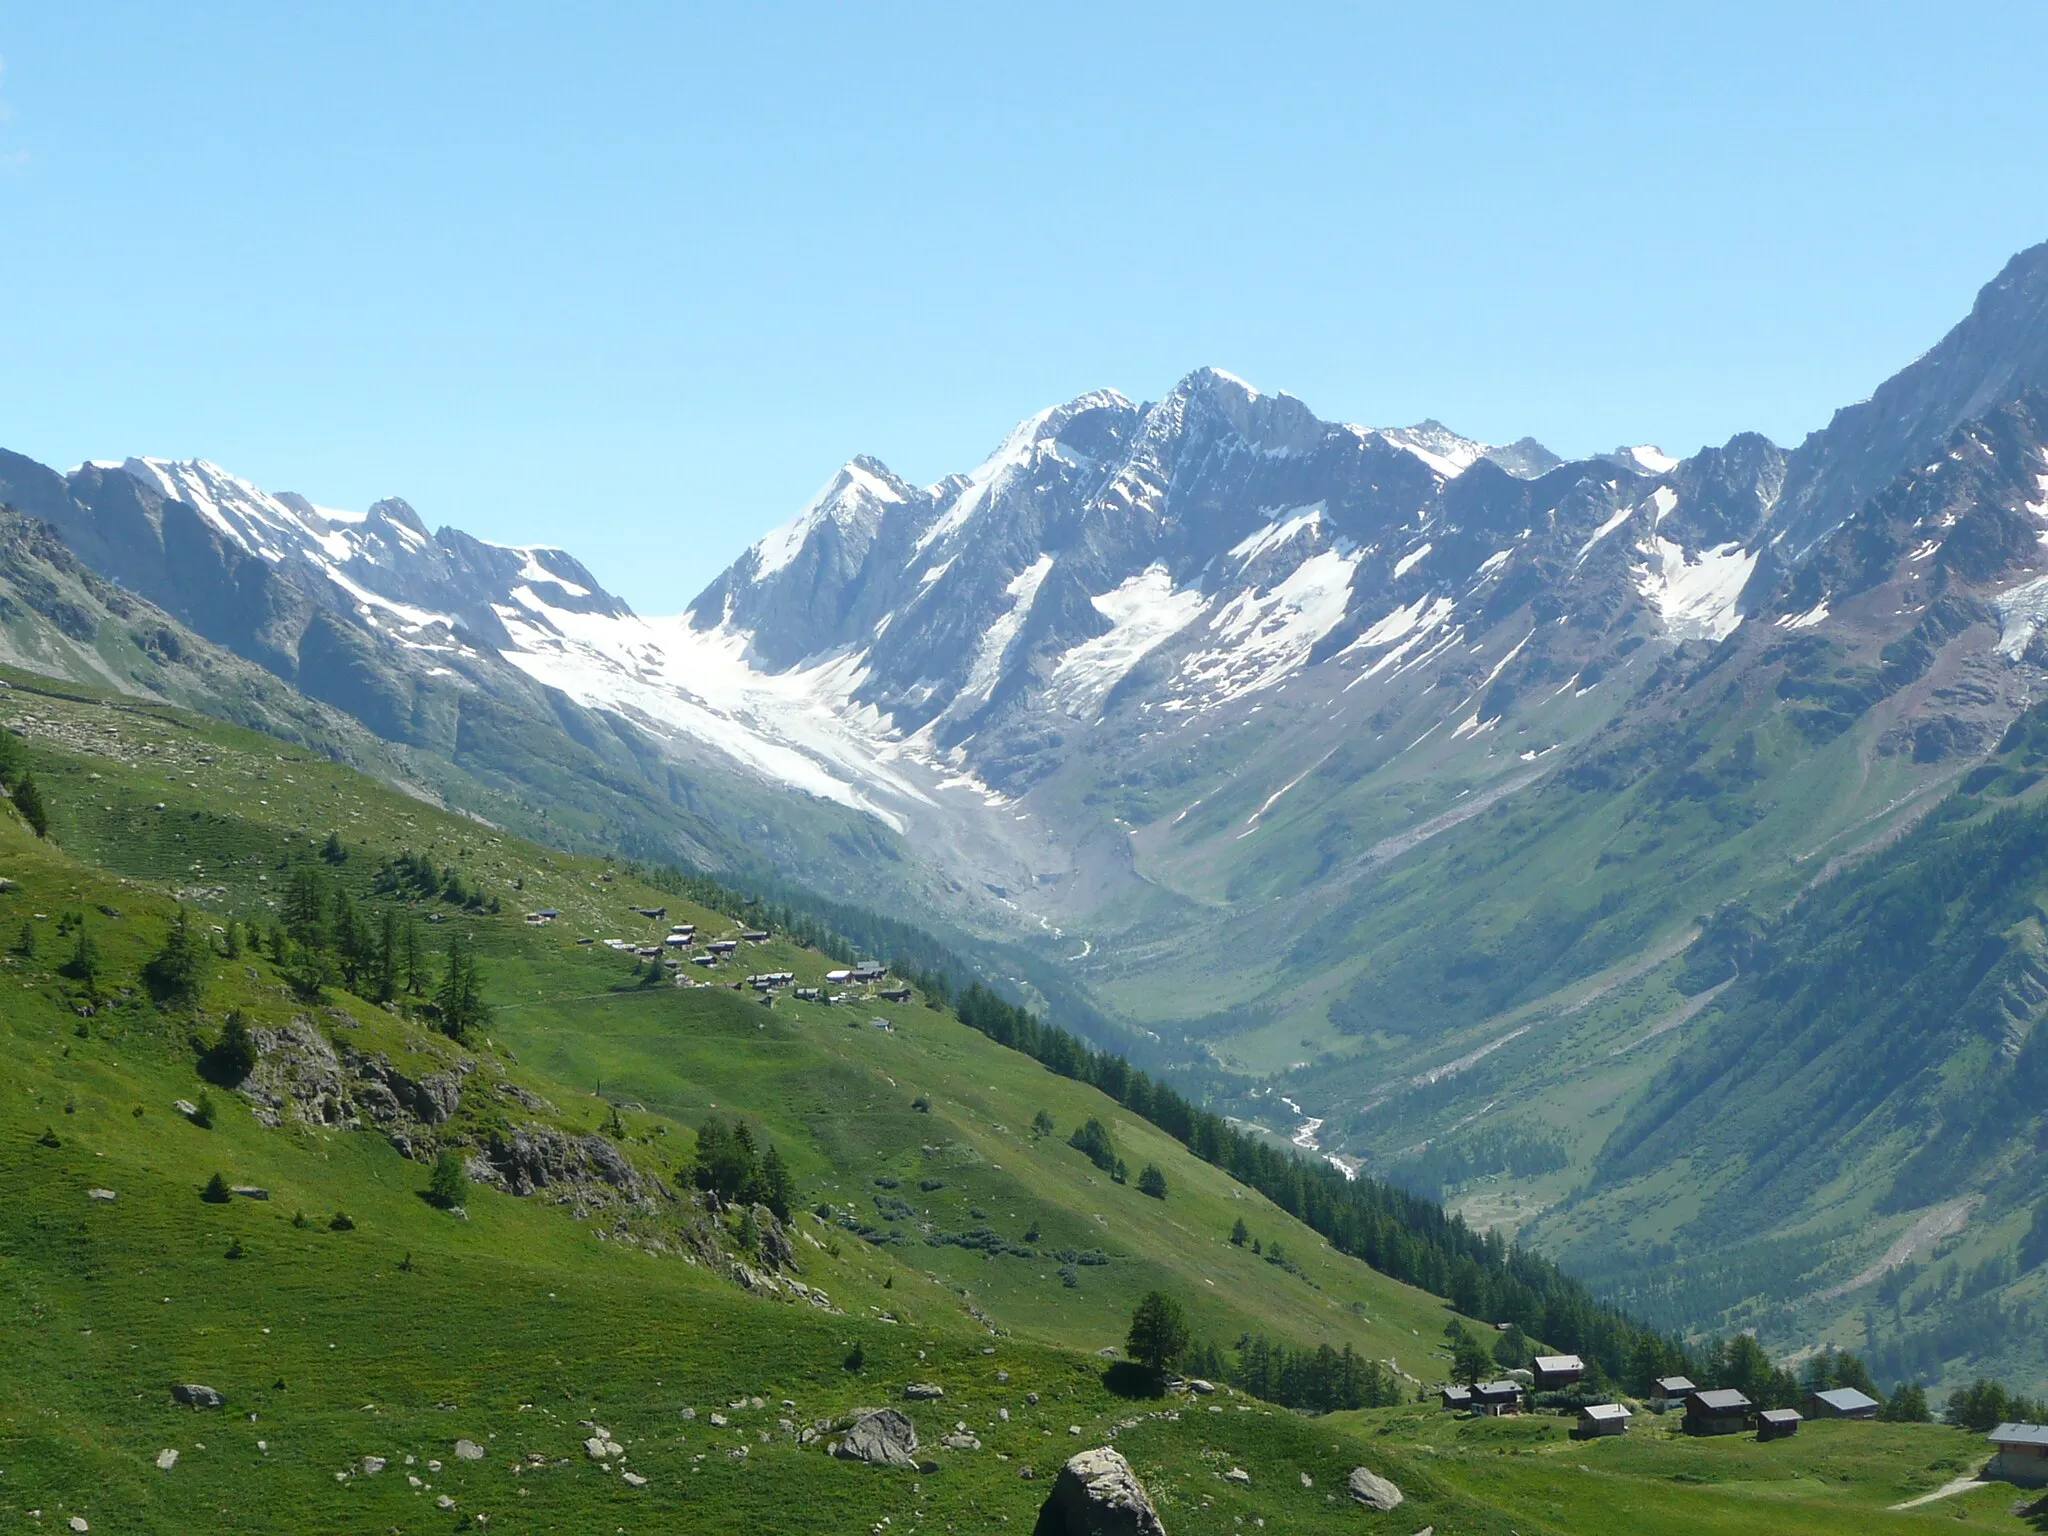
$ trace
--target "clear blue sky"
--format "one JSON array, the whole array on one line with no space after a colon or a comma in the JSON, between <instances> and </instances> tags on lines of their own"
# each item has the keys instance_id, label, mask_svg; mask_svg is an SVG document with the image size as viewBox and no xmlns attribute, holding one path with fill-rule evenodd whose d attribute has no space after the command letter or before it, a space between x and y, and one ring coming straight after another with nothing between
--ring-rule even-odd
<instances>
[{"instance_id":1,"label":"clear blue sky","mask_svg":"<svg viewBox=\"0 0 2048 1536\"><path fill-rule=\"evenodd\" d=\"M1394 425L1433 415L1475 437L1537 436L1567 454L1650 440L1680 453L1751 427L1792 442L1935 340L2014 250L2048 237L2048 7L2026 4L1639 7L1242 5L431 6L353 4L0 6L0 444L58 464L131 453L209 457L270 487L352 507L389 493L489 538L566 544L642 611L670 611L855 452L874 452L917 481L973 464L1025 413L1099 384L1154 399L1192 366L1213 362L1339 419Z\"/></svg>"}]
</instances>

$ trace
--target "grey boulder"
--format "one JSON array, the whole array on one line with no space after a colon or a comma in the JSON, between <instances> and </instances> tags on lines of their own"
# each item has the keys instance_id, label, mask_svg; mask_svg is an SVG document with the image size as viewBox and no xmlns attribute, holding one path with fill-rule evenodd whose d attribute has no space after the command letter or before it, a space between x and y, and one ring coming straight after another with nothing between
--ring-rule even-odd
<instances>
[{"instance_id":1,"label":"grey boulder","mask_svg":"<svg viewBox=\"0 0 2048 1536\"><path fill-rule=\"evenodd\" d=\"M1076 1454L1063 1465L1038 1516L1032 1536L1165 1536L1165 1528L1147 1493L1123 1456L1111 1447L1099 1447Z\"/></svg>"},{"instance_id":2,"label":"grey boulder","mask_svg":"<svg viewBox=\"0 0 2048 1536\"><path fill-rule=\"evenodd\" d=\"M829 1454L839 1459L860 1461L915 1470L918 1464L915 1454L918 1444L914 1425L906 1415L893 1407L860 1414L843 1435L828 1446Z\"/></svg>"},{"instance_id":3,"label":"grey boulder","mask_svg":"<svg viewBox=\"0 0 2048 1536\"><path fill-rule=\"evenodd\" d=\"M1394 1483L1362 1466L1353 1469L1349 1476L1348 1491L1354 1501L1380 1512L1392 1511L1404 1501L1404 1494Z\"/></svg>"},{"instance_id":4,"label":"grey boulder","mask_svg":"<svg viewBox=\"0 0 2048 1536\"><path fill-rule=\"evenodd\" d=\"M206 1385L195 1383L174 1384L171 1390L174 1400L182 1404L204 1408L220 1408L225 1400L216 1389Z\"/></svg>"}]
</instances>

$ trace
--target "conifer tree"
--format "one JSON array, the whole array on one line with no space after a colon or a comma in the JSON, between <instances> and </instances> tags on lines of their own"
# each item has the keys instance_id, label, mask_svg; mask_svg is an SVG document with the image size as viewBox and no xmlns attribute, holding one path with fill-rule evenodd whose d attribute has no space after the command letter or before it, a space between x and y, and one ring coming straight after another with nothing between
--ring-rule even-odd
<instances>
[{"instance_id":1,"label":"conifer tree","mask_svg":"<svg viewBox=\"0 0 2048 1536\"><path fill-rule=\"evenodd\" d=\"M24 772L13 787L12 796L16 809L39 839L47 837L49 825L48 807L32 773Z\"/></svg>"},{"instance_id":2,"label":"conifer tree","mask_svg":"<svg viewBox=\"0 0 2048 1536\"><path fill-rule=\"evenodd\" d=\"M1132 1358L1156 1373L1162 1373L1171 1368L1188 1349L1191 1341L1184 1311L1178 1301L1157 1290L1146 1293L1134 1311L1127 1334L1126 1347Z\"/></svg>"},{"instance_id":3,"label":"conifer tree","mask_svg":"<svg viewBox=\"0 0 2048 1536\"><path fill-rule=\"evenodd\" d=\"M159 1005L168 1008L190 1008L198 1001L203 985L205 968L204 951L191 925L188 912L181 905L175 913L163 946L144 968L143 981Z\"/></svg>"},{"instance_id":4,"label":"conifer tree","mask_svg":"<svg viewBox=\"0 0 2048 1536\"><path fill-rule=\"evenodd\" d=\"M771 1142L762 1160L760 1177L761 1201L782 1222L788 1223L795 1193L794 1181L779 1151Z\"/></svg>"}]
</instances>

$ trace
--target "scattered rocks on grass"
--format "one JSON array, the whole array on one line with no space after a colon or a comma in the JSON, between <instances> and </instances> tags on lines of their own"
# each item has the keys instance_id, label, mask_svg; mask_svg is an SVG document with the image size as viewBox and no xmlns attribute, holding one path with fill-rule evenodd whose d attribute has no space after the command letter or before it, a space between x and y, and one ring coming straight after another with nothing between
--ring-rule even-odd
<instances>
[{"instance_id":1,"label":"scattered rocks on grass","mask_svg":"<svg viewBox=\"0 0 2048 1536\"><path fill-rule=\"evenodd\" d=\"M928 1382L912 1382L907 1384L903 1390L903 1396L908 1400L916 1401L937 1400L943 1399L946 1395L942 1386Z\"/></svg>"},{"instance_id":2,"label":"scattered rocks on grass","mask_svg":"<svg viewBox=\"0 0 2048 1536\"><path fill-rule=\"evenodd\" d=\"M179 1451L173 1448L164 1448L158 1453L155 1459L155 1464L158 1469L168 1471L175 1466L179 1458Z\"/></svg>"},{"instance_id":3,"label":"scattered rocks on grass","mask_svg":"<svg viewBox=\"0 0 2048 1536\"><path fill-rule=\"evenodd\" d=\"M1393 1482L1361 1466L1353 1469L1349 1476L1348 1489L1353 1500L1377 1511L1386 1512L1398 1507L1404 1500L1404 1494Z\"/></svg>"},{"instance_id":4,"label":"scattered rocks on grass","mask_svg":"<svg viewBox=\"0 0 2048 1536\"><path fill-rule=\"evenodd\" d=\"M381 1456L371 1455L365 1455L361 1460L361 1469L365 1475L375 1475L381 1473L387 1465L387 1459Z\"/></svg>"},{"instance_id":5,"label":"scattered rocks on grass","mask_svg":"<svg viewBox=\"0 0 2048 1536\"><path fill-rule=\"evenodd\" d=\"M625 1471L621 1475L624 1482L633 1487L645 1487L649 1480L644 1476L631 1471Z\"/></svg>"},{"instance_id":6,"label":"scattered rocks on grass","mask_svg":"<svg viewBox=\"0 0 2048 1536\"><path fill-rule=\"evenodd\" d=\"M478 1461L484 1459L486 1453L483 1447L477 1443L467 1439L459 1439L455 1442L454 1454L459 1460Z\"/></svg>"},{"instance_id":7,"label":"scattered rocks on grass","mask_svg":"<svg viewBox=\"0 0 2048 1536\"><path fill-rule=\"evenodd\" d=\"M1107 1446L1084 1451L1070 1458L1061 1469L1037 1518L1033 1536L1165 1536L1165 1528L1147 1493L1122 1454Z\"/></svg>"},{"instance_id":8,"label":"scattered rocks on grass","mask_svg":"<svg viewBox=\"0 0 2048 1536\"><path fill-rule=\"evenodd\" d=\"M906 1415L893 1407L860 1413L841 1437L829 1443L828 1454L838 1459L855 1460L916 1470L918 1442L914 1425Z\"/></svg>"},{"instance_id":9,"label":"scattered rocks on grass","mask_svg":"<svg viewBox=\"0 0 2048 1536\"><path fill-rule=\"evenodd\" d=\"M175 1401L185 1405L203 1408L220 1408L224 1401L220 1392L210 1386L197 1383L181 1383L173 1385L171 1392Z\"/></svg>"},{"instance_id":10,"label":"scattered rocks on grass","mask_svg":"<svg viewBox=\"0 0 2048 1536\"><path fill-rule=\"evenodd\" d=\"M435 1504L437 1508L446 1511L455 1508L455 1500L449 1495L444 1493L436 1496Z\"/></svg>"},{"instance_id":11,"label":"scattered rocks on grass","mask_svg":"<svg viewBox=\"0 0 2048 1536\"><path fill-rule=\"evenodd\" d=\"M622 1455L623 1449L618 1443L607 1438L604 1432L592 1436L584 1441L584 1448L589 1459L599 1461Z\"/></svg>"},{"instance_id":12,"label":"scattered rocks on grass","mask_svg":"<svg viewBox=\"0 0 2048 1536\"><path fill-rule=\"evenodd\" d=\"M113 1202L117 1197L116 1192L112 1190L103 1188L92 1188L87 1190L87 1197L91 1200L99 1202Z\"/></svg>"},{"instance_id":13,"label":"scattered rocks on grass","mask_svg":"<svg viewBox=\"0 0 2048 1536\"><path fill-rule=\"evenodd\" d=\"M1249 1486L1252 1480L1250 1474L1240 1466L1233 1466L1224 1474L1225 1480L1244 1486Z\"/></svg>"}]
</instances>

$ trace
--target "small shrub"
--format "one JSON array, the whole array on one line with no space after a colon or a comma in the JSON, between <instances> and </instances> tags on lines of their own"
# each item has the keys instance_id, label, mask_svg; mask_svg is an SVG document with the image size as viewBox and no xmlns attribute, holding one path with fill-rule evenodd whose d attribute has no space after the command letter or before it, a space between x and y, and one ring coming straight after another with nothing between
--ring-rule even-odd
<instances>
[{"instance_id":1,"label":"small shrub","mask_svg":"<svg viewBox=\"0 0 2048 1536\"><path fill-rule=\"evenodd\" d=\"M912 1101L912 1107L914 1111L927 1114L931 1113L931 1101L928 1095L920 1094Z\"/></svg>"},{"instance_id":2,"label":"small shrub","mask_svg":"<svg viewBox=\"0 0 2048 1536\"><path fill-rule=\"evenodd\" d=\"M1167 1182L1163 1173L1156 1165L1147 1164L1140 1173L1137 1186L1140 1192L1155 1199L1164 1200L1168 1192Z\"/></svg>"},{"instance_id":3,"label":"small shrub","mask_svg":"<svg viewBox=\"0 0 2048 1536\"><path fill-rule=\"evenodd\" d=\"M865 1366L865 1354L863 1344L857 1340L844 1358L842 1364L844 1369L849 1372L859 1372Z\"/></svg>"},{"instance_id":4,"label":"small shrub","mask_svg":"<svg viewBox=\"0 0 2048 1536\"><path fill-rule=\"evenodd\" d=\"M46 1148L57 1149L64 1145L52 1128L47 1128L42 1136L37 1139L37 1144Z\"/></svg>"},{"instance_id":5,"label":"small shrub","mask_svg":"<svg viewBox=\"0 0 2048 1536\"><path fill-rule=\"evenodd\" d=\"M328 1224L330 1230L339 1232L355 1231L356 1224L345 1211L337 1210Z\"/></svg>"},{"instance_id":6,"label":"small shrub","mask_svg":"<svg viewBox=\"0 0 2048 1536\"><path fill-rule=\"evenodd\" d=\"M302 1208L296 1211L291 1223L295 1229L304 1230L311 1226L311 1221Z\"/></svg>"},{"instance_id":7,"label":"small shrub","mask_svg":"<svg viewBox=\"0 0 2048 1536\"><path fill-rule=\"evenodd\" d=\"M452 1151L443 1151L437 1159L430 1176L428 1194L432 1203L443 1209L453 1209L461 1205L470 1181L460 1157Z\"/></svg>"},{"instance_id":8,"label":"small shrub","mask_svg":"<svg viewBox=\"0 0 2048 1536\"><path fill-rule=\"evenodd\" d=\"M1055 1122L1048 1111L1042 1108L1035 1113L1031 1125L1031 1130L1034 1136L1041 1138L1053 1134L1055 1129Z\"/></svg>"},{"instance_id":9,"label":"small shrub","mask_svg":"<svg viewBox=\"0 0 2048 1536\"><path fill-rule=\"evenodd\" d=\"M224 1257L230 1260L237 1260L243 1258L246 1252L239 1238L232 1239L228 1248L225 1252Z\"/></svg>"},{"instance_id":10,"label":"small shrub","mask_svg":"<svg viewBox=\"0 0 2048 1536\"><path fill-rule=\"evenodd\" d=\"M214 1103L209 1094L202 1092L191 1118L193 1124L203 1129L210 1129L215 1125L216 1111Z\"/></svg>"},{"instance_id":11,"label":"small shrub","mask_svg":"<svg viewBox=\"0 0 2048 1536\"><path fill-rule=\"evenodd\" d=\"M100 972L100 961L97 946L90 933L81 920L76 929L76 938L72 955L62 968L64 974L82 984L89 993L96 989Z\"/></svg>"},{"instance_id":12,"label":"small shrub","mask_svg":"<svg viewBox=\"0 0 2048 1536\"><path fill-rule=\"evenodd\" d=\"M202 1191L202 1199L208 1203L221 1204L229 1203L232 1199L232 1193L222 1174L216 1172L210 1178Z\"/></svg>"}]
</instances>

